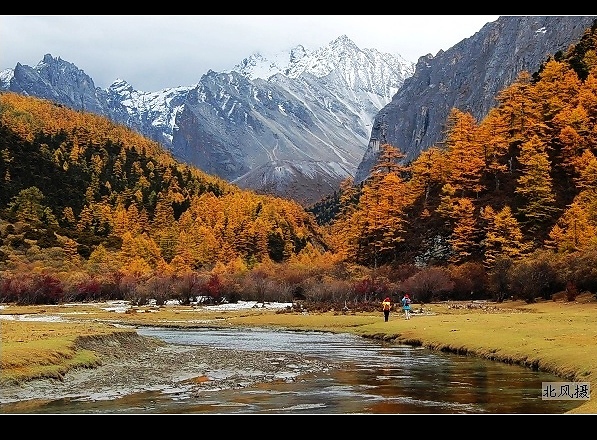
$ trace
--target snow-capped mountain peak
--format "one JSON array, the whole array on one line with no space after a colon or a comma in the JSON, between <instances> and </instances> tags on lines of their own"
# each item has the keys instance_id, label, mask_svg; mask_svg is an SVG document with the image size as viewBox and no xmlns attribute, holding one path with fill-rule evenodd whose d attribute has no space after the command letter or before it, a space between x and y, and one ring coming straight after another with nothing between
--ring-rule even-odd
<instances>
[{"instance_id":1,"label":"snow-capped mountain peak","mask_svg":"<svg viewBox=\"0 0 597 440\"><path fill-rule=\"evenodd\" d=\"M335 190L342 179L354 173L367 147L373 119L379 110L390 101L393 94L413 71L414 63L406 62L400 57L380 53L373 49L360 49L344 34L323 47L312 52L300 44L289 50L267 55L257 52L242 60L232 71L218 73L210 70L194 85L151 92L139 91L120 77L104 90L95 87L91 78L74 65L48 54L35 68L19 65L13 70L5 70L0 75L0 88L54 100L71 107L104 115L161 143L179 159L243 187L295 199L304 204L314 203Z\"/></svg>"},{"instance_id":2,"label":"snow-capped mountain peak","mask_svg":"<svg viewBox=\"0 0 597 440\"><path fill-rule=\"evenodd\" d=\"M108 90L118 93L122 93L125 92L129 93L135 90L134 89L127 81L117 78L108 88Z\"/></svg>"},{"instance_id":3,"label":"snow-capped mountain peak","mask_svg":"<svg viewBox=\"0 0 597 440\"><path fill-rule=\"evenodd\" d=\"M284 74L288 67L292 63L293 53L295 56L301 52L293 50L289 53L288 50L267 55L267 56L257 52L244 59L231 70L242 74L251 80L259 78L267 80L274 75L280 73Z\"/></svg>"}]
</instances>

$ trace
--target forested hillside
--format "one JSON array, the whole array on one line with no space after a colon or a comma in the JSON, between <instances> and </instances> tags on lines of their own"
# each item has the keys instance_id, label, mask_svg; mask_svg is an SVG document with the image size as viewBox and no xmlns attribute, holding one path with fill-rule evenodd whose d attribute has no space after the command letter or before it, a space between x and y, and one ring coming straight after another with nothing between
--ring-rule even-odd
<instances>
[{"instance_id":1,"label":"forested hillside","mask_svg":"<svg viewBox=\"0 0 597 440\"><path fill-rule=\"evenodd\" d=\"M41 99L6 93L0 96L0 175L2 179L0 195L2 244L0 258L4 277L10 274L59 276L55 283L81 282L102 285L107 281L98 279L108 275L111 285L116 281L112 278L148 279L155 275L176 277L216 266L240 271L265 263L279 263L303 253L326 251L312 216L294 202L245 191L187 165L176 162L160 145L106 119L89 113L77 112ZM5 286L4 293L19 289Z\"/></svg>"},{"instance_id":2,"label":"forested hillside","mask_svg":"<svg viewBox=\"0 0 597 440\"><path fill-rule=\"evenodd\" d=\"M565 53L556 53L534 74L523 72L515 83L500 93L496 107L481 121L455 108L447 121L444 142L421 153L413 162L405 163L399 146L385 145L370 178L357 187L347 180L335 196L311 210L326 223L319 227L314 216L292 201L250 193L174 160L160 145L99 117L75 111L39 99L8 93L0 95L0 301L37 302L123 298L138 302L175 298L187 303L200 294L213 299L308 300L342 306L361 303L377 306L382 297L411 292L418 303L439 300L519 297L531 302L563 291L572 300L579 291L597 291L597 37L594 27Z\"/></svg>"},{"instance_id":3,"label":"forested hillside","mask_svg":"<svg viewBox=\"0 0 597 440\"><path fill-rule=\"evenodd\" d=\"M568 285L570 291L579 288L595 290L595 263L597 215L597 85L596 28L587 30L580 42L565 53L556 53L533 75L523 72L515 83L500 93L497 106L479 123L468 113L453 109L447 122L444 142L425 151L415 160L405 165L400 147L383 144L379 160L369 179L357 187L346 181L337 197L337 207L329 202L314 206L312 211L321 219L329 216L328 210L339 212L328 225L335 249L348 261L373 267L390 264L442 269L433 274L437 285L431 290L454 292L455 272L462 273L460 295L486 289L497 291L528 291L528 297L540 294L546 297Z\"/></svg>"}]
</instances>

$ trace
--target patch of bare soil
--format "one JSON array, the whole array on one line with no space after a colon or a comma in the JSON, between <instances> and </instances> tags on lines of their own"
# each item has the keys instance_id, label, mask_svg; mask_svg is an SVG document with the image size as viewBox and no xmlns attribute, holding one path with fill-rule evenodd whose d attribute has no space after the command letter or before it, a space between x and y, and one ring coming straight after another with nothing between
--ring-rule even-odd
<instances>
[{"instance_id":1,"label":"patch of bare soil","mask_svg":"<svg viewBox=\"0 0 597 440\"><path fill-rule=\"evenodd\" d=\"M116 334L105 337L81 338L78 343L81 348L92 350L100 355L102 366L90 369L79 369L68 372L62 380L48 379L29 381L21 384L3 385L0 395L0 404L34 399L53 400L63 398L73 398L95 400L113 399L137 392L156 390L166 392L177 389L183 389L191 393L198 393L207 390L229 389L246 387L259 383L278 380L293 381L300 375L340 367L331 363L295 354L272 352L231 350L172 344L167 344L159 340L130 333Z\"/></svg>"}]
</instances>

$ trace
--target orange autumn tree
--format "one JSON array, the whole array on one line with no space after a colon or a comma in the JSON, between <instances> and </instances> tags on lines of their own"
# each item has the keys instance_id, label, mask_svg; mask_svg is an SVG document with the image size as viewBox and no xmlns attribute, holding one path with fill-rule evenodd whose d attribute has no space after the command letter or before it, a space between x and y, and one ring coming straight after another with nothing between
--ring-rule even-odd
<instances>
[{"instance_id":1,"label":"orange autumn tree","mask_svg":"<svg viewBox=\"0 0 597 440\"><path fill-rule=\"evenodd\" d=\"M486 206L483 211L482 216L486 223L485 230L485 237L483 241L484 266L491 270L499 260L505 258L512 260L518 260L523 256L528 247L524 240L520 225L512 213L510 206L505 205L502 209L496 212L491 206Z\"/></svg>"},{"instance_id":2,"label":"orange autumn tree","mask_svg":"<svg viewBox=\"0 0 597 440\"><path fill-rule=\"evenodd\" d=\"M520 207L519 211L523 216L530 232L538 231L545 222L549 220L557 209L555 206L555 195L553 189L553 184L551 174L551 164L546 150L546 146L542 139L537 135L533 135L531 139L521 145L520 153L518 157L518 161L521 166L521 174L517 181L517 186L515 192L523 198L524 202Z\"/></svg>"},{"instance_id":3,"label":"orange autumn tree","mask_svg":"<svg viewBox=\"0 0 597 440\"><path fill-rule=\"evenodd\" d=\"M158 271L158 269L164 267L165 263L161 255L159 246L146 234L139 235L134 237L128 232L123 235L123 241L121 249L119 253L119 257L122 262L122 269L125 274L135 277L147 277Z\"/></svg>"},{"instance_id":4,"label":"orange autumn tree","mask_svg":"<svg viewBox=\"0 0 597 440\"><path fill-rule=\"evenodd\" d=\"M593 72L589 74L586 80L582 84L579 91L579 104L586 110L588 119L588 130L586 134L586 143L593 146L597 145L597 67L593 67Z\"/></svg>"},{"instance_id":5,"label":"orange autumn tree","mask_svg":"<svg viewBox=\"0 0 597 440\"><path fill-rule=\"evenodd\" d=\"M509 143L516 145L527 140L532 135L534 130L541 119L539 110L535 101L535 96L530 75L526 70L519 73L515 82L498 93L496 97L498 104L496 111L506 125Z\"/></svg>"},{"instance_id":6,"label":"orange autumn tree","mask_svg":"<svg viewBox=\"0 0 597 440\"><path fill-rule=\"evenodd\" d=\"M433 146L421 152L419 156L412 162L410 167L411 177L409 184L414 196L416 194L424 194L424 204L426 205L432 190L440 185L445 176L445 162L443 152L437 147Z\"/></svg>"},{"instance_id":7,"label":"orange autumn tree","mask_svg":"<svg viewBox=\"0 0 597 440\"><path fill-rule=\"evenodd\" d=\"M581 136L577 130L572 125L564 125L564 126L559 133L558 139L562 146L560 150L560 166L570 173L574 173L576 170L578 160L587 146L585 142L586 137Z\"/></svg>"},{"instance_id":8,"label":"orange autumn tree","mask_svg":"<svg viewBox=\"0 0 597 440\"><path fill-rule=\"evenodd\" d=\"M343 180L340 184L339 204L338 213L329 225L324 226L323 231L325 235L326 241L333 251L338 255L340 259L348 259L349 255L357 255L357 251L350 247L357 242L356 229L350 226L355 212L358 208L358 202L360 195L360 188L354 184L354 180L351 176Z\"/></svg>"},{"instance_id":9,"label":"orange autumn tree","mask_svg":"<svg viewBox=\"0 0 597 440\"><path fill-rule=\"evenodd\" d=\"M576 163L578 175L575 179L575 184L580 190L589 189L597 189L597 157L588 149L583 152L580 158L577 159Z\"/></svg>"},{"instance_id":10,"label":"orange autumn tree","mask_svg":"<svg viewBox=\"0 0 597 440\"><path fill-rule=\"evenodd\" d=\"M465 197L473 194L478 197L480 191L484 188L481 182L481 176L484 165L483 155L480 143L477 138L477 132L478 130L476 122L472 115L453 108L448 116L447 129L447 133L445 142L446 154L446 164L449 182L454 189L456 195Z\"/></svg>"},{"instance_id":11,"label":"orange autumn tree","mask_svg":"<svg viewBox=\"0 0 597 440\"><path fill-rule=\"evenodd\" d=\"M590 244L597 245L597 224L595 215L591 217L590 212L590 205L597 206L594 194L590 195L586 192L580 194L577 198L564 213L551 230L547 242L547 246L555 249L559 252L565 253L578 251L587 248Z\"/></svg>"},{"instance_id":12,"label":"orange autumn tree","mask_svg":"<svg viewBox=\"0 0 597 440\"><path fill-rule=\"evenodd\" d=\"M493 177L495 191L500 190L500 185L503 175L510 171L509 165L511 162L509 155L509 147L508 124L503 114L493 108L479 125L477 136L477 141L481 147L484 163L484 171Z\"/></svg>"},{"instance_id":13,"label":"orange autumn tree","mask_svg":"<svg viewBox=\"0 0 597 440\"><path fill-rule=\"evenodd\" d=\"M346 237L350 239L347 248L348 257L355 261L376 267L380 264L391 261L396 257L397 247L404 239L403 235L406 221L405 214L405 209L411 202L410 192L404 177L410 169L400 162L404 159L404 153L399 149L388 144L383 144L380 150L377 161L372 170L371 177L364 184L357 208L350 216L350 220L344 224Z\"/></svg>"},{"instance_id":14,"label":"orange autumn tree","mask_svg":"<svg viewBox=\"0 0 597 440\"><path fill-rule=\"evenodd\" d=\"M372 168L369 179L371 181L382 179L388 174L393 173L400 177L404 177L404 173L408 172L408 167L402 163L402 162L405 157L405 153L400 150L400 149L389 144L382 144L378 153L376 162Z\"/></svg>"},{"instance_id":15,"label":"orange autumn tree","mask_svg":"<svg viewBox=\"0 0 597 440\"><path fill-rule=\"evenodd\" d=\"M467 261L478 248L478 236L480 232L476 220L474 203L470 198L460 197L453 200L452 213L451 218L453 222L452 234L450 236L449 242L451 246L450 262L454 264L459 264Z\"/></svg>"},{"instance_id":16,"label":"orange autumn tree","mask_svg":"<svg viewBox=\"0 0 597 440\"><path fill-rule=\"evenodd\" d=\"M576 107L578 103L578 93L580 88L581 82L576 73L568 63L556 61L550 58L542 67L539 74L542 79L534 84L534 98L541 110L541 116L544 121L550 121L559 113L568 108L572 109Z\"/></svg>"},{"instance_id":17,"label":"orange autumn tree","mask_svg":"<svg viewBox=\"0 0 597 440\"><path fill-rule=\"evenodd\" d=\"M157 197L157 201L150 231L152 239L157 243L161 250L161 254L168 263L174 258L178 235L177 224L175 221L172 196L169 192L165 194L160 192Z\"/></svg>"}]
</instances>

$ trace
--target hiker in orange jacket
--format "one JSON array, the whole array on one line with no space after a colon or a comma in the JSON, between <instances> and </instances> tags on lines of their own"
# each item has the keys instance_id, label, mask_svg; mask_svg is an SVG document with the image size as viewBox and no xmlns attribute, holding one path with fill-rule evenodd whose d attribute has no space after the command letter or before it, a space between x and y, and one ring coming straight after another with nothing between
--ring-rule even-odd
<instances>
[{"instance_id":1,"label":"hiker in orange jacket","mask_svg":"<svg viewBox=\"0 0 597 440\"><path fill-rule=\"evenodd\" d=\"M387 322L389 318L389 315L391 307L391 301L389 297L386 297L382 303L382 307L384 315L384 319L386 323Z\"/></svg>"}]
</instances>

